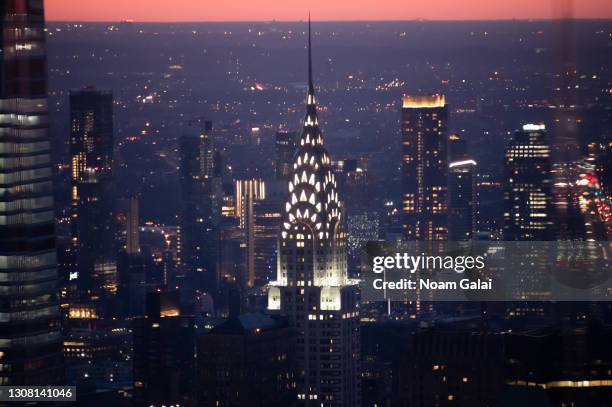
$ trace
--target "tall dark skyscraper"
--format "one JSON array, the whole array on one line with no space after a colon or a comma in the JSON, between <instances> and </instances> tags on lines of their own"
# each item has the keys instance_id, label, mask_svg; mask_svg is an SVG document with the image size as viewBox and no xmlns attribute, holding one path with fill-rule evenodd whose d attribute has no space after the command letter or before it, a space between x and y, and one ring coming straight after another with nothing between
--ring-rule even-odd
<instances>
[{"instance_id":1,"label":"tall dark skyscraper","mask_svg":"<svg viewBox=\"0 0 612 407\"><path fill-rule=\"evenodd\" d=\"M253 210L254 220L254 235L255 239L254 256L254 266L255 286L264 286L275 278L277 243L278 235L282 221L282 202L267 196L265 200L255 202Z\"/></svg>"},{"instance_id":2,"label":"tall dark skyscraper","mask_svg":"<svg viewBox=\"0 0 612 407\"><path fill-rule=\"evenodd\" d=\"M311 40L309 27L309 75L306 114L302 131L294 158L279 241L279 257L276 281L270 284L268 294L268 311L288 317L297 332L296 362L297 366L296 381L297 401L307 405L326 406L357 406L361 405L359 315L356 283L348 278L346 233L343 228L344 208L338 196L336 180L332 170L331 159L325 146L317 115L317 107L312 76Z\"/></svg>"},{"instance_id":3,"label":"tall dark skyscraper","mask_svg":"<svg viewBox=\"0 0 612 407\"><path fill-rule=\"evenodd\" d=\"M503 204L503 189L500 181L495 179L491 174L481 173L479 172L476 176L474 187L475 197L475 204L473 228L479 239L489 240L490 239L496 240L501 239L502 232Z\"/></svg>"},{"instance_id":4,"label":"tall dark skyscraper","mask_svg":"<svg viewBox=\"0 0 612 407\"><path fill-rule=\"evenodd\" d=\"M77 261L77 285L82 293L90 297L98 297L116 291L117 279L115 232L114 157L113 124L113 97L111 92L88 87L70 93L70 109L71 131L70 136L72 216L73 234L73 246Z\"/></svg>"},{"instance_id":5,"label":"tall dark skyscraper","mask_svg":"<svg viewBox=\"0 0 612 407\"><path fill-rule=\"evenodd\" d=\"M148 406L175 406L192 405L193 385L193 380L195 369L195 330L193 317L180 315L179 308L179 292L174 290L166 291L161 290L147 294L146 303L146 317L136 318L133 322L134 335L133 348L133 369L134 405L143 407Z\"/></svg>"},{"instance_id":6,"label":"tall dark skyscraper","mask_svg":"<svg viewBox=\"0 0 612 407\"><path fill-rule=\"evenodd\" d=\"M48 132L48 115L46 73L45 21L42 1L3 0L0 4L0 133L0 313L0 385L44 385L61 383L63 375L59 318L57 262L55 248L54 213L52 170Z\"/></svg>"},{"instance_id":7,"label":"tall dark skyscraper","mask_svg":"<svg viewBox=\"0 0 612 407\"><path fill-rule=\"evenodd\" d=\"M139 197L133 197L129 199L129 207L127 213L126 236L126 250L128 254L136 254L140 252L139 225Z\"/></svg>"},{"instance_id":8,"label":"tall dark skyscraper","mask_svg":"<svg viewBox=\"0 0 612 407\"><path fill-rule=\"evenodd\" d=\"M448 190L448 209L449 213L448 222L448 238L452 241L460 241L472 239L474 207L474 181L476 162L467 155L467 142L456 135L449 136L449 167Z\"/></svg>"},{"instance_id":9,"label":"tall dark skyscraper","mask_svg":"<svg viewBox=\"0 0 612 407\"><path fill-rule=\"evenodd\" d=\"M179 175L181 198L180 232L181 238L181 269L180 274L190 278L190 286L213 294L216 288L217 270L217 243L218 225L221 207L222 189L221 180L215 170L215 164L214 141L212 133L212 123L208 121L194 121L187 124L180 140L179 153L180 166Z\"/></svg>"},{"instance_id":10,"label":"tall dark skyscraper","mask_svg":"<svg viewBox=\"0 0 612 407\"><path fill-rule=\"evenodd\" d=\"M405 96L403 100L402 119L402 185L403 219L402 224L405 240L446 240L448 236L447 223L447 187L448 171L447 148L447 106L443 95L431 96Z\"/></svg>"},{"instance_id":11,"label":"tall dark skyscraper","mask_svg":"<svg viewBox=\"0 0 612 407\"><path fill-rule=\"evenodd\" d=\"M297 132L283 131L277 131L275 138L275 176L277 180L288 180L291 174L293 158L293 156L297 147L296 142L298 138Z\"/></svg>"},{"instance_id":12,"label":"tall dark skyscraper","mask_svg":"<svg viewBox=\"0 0 612 407\"><path fill-rule=\"evenodd\" d=\"M449 240L454 241L470 240L472 236L474 203L473 196L475 161L471 159L456 161L449 163L449 219L448 223L449 235Z\"/></svg>"},{"instance_id":13,"label":"tall dark skyscraper","mask_svg":"<svg viewBox=\"0 0 612 407\"><path fill-rule=\"evenodd\" d=\"M198 406L255 406L268 407L273 406L282 407L294 405L295 397L295 389L291 386L293 379L294 331L284 320L278 321L269 316L256 313L251 313L227 320L199 338L197 348L198 378L197 382L198 396Z\"/></svg>"},{"instance_id":14,"label":"tall dark skyscraper","mask_svg":"<svg viewBox=\"0 0 612 407\"><path fill-rule=\"evenodd\" d=\"M552 198L551 151L547 139L544 125L526 124L521 131L517 131L505 151L504 182L504 215L503 236L505 240L549 240L554 236L552 232L552 215L551 202Z\"/></svg>"}]
</instances>

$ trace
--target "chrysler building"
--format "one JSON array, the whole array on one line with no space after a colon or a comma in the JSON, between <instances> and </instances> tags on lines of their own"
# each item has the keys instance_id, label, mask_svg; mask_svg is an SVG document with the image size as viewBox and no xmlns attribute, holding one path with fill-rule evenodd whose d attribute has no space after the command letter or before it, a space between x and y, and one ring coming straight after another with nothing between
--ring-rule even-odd
<instances>
[{"instance_id":1,"label":"chrysler building","mask_svg":"<svg viewBox=\"0 0 612 407\"><path fill-rule=\"evenodd\" d=\"M361 405L359 312L357 282L349 279L347 275L346 248L346 234L343 228L344 208L338 196L336 179L331 168L331 158L325 146L317 115L317 101L315 96L312 73L311 37L309 20L308 45L308 91L306 101L306 113L301 134L294 157L279 239L279 250L276 281L270 284L268 294L268 308L270 313L286 316L297 330L296 383L297 399L305 405L320 406L357 406Z\"/></svg>"}]
</instances>

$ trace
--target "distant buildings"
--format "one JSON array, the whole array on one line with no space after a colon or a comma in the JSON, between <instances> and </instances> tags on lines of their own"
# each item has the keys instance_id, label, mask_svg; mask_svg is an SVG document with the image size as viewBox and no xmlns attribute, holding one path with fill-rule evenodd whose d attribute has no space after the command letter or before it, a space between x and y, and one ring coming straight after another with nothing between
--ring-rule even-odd
<instances>
[{"instance_id":1,"label":"distant buildings","mask_svg":"<svg viewBox=\"0 0 612 407\"><path fill-rule=\"evenodd\" d=\"M409 344L416 322L375 322L365 323L361 326L362 346L362 383L363 405L368 406L392 406L399 405L399 391L400 385L399 374L405 348Z\"/></svg>"},{"instance_id":2,"label":"distant buildings","mask_svg":"<svg viewBox=\"0 0 612 407\"><path fill-rule=\"evenodd\" d=\"M286 316L296 331L296 401L305 405L344 406L361 406L359 309L356 283L348 279L346 260L346 233L343 228L344 208L338 197L336 178L332 171L330 156L325 147L318 120L316 100L312 78L310 38L309 33L309 82L306 113L304 125L294 157L287 198L283 210L283 222L279 242L279 257L276 281L271 283L268 290L268 312Z\"/></svg>"},{"instance_id":3,"label":"distant buildings","mask_svg":"<svg viewBox=\"0 0 612 407\"><path fill-rule=\"evenodd\" d=\"M256 212L255 214L256 203L265 199L266 193L265 185L264 181L256 179L235 181L235 188L236 215L239 219L240 227L244 232L244 241L246 249L246 285L248 288L255 286L256 274L255 268L256 254Z\"/></svg>"},{"instance_id":4,"label":"distant buildings","mask_svg":"<svg viewBox=\"0 0 612 407\"><path fill-rule=\"evenodd\" d=\"M120 314L124 316L143 316L145 313L145 295L147 290L151 288L150 283L151 280L150 275L152 270L151 259L146 257L144 253L132 254L122 250L118 255L118 260L117 264L118 272L118 286L117 295L121 305Z\"/></svg>"},{"instance_id":5,"label":"distant buildings","mask_svg":"<svg viewBox=\"0 0 612 407\"><path fill-rule=\"evenodd\" d=\"M59 316L57 262L55 248L54 211L51 148L48 132L48 112L46 66L45 22L42 2L27 2L16 0L4 0L0 6L0 78L0 209L0 316L0 384L8 386L63 384L63 373Z\"/></svg>"},{"instance_id":6,"label":"distant buildings","mask_svg":"<svg viewBox=\"0 0 612 407\"><path fill-rule=\"evenodd\" d=\"M282 203L278 194L273 189L279 186L278 182L267 183L259 179L249 179L247 180L236 180L235 185L235 214L239 220L240 228L243 232L246 255L246 288L265 286L273 277L276 266L277 239L282 219L281 209Z\"/></svg>"},{"instance_id":7,"label":"distant buildings","mask_svg":"<svg viewBox=\"0 0 612 407\"><path fill-rule=\"evenodd\" d=\"M475 198L474 231L477 237L486 240L496 240L501 239L502 231L503 209L503 192L502 183L489 174L479 172L476 176L474 188Z\"/></svg>"},{"instance_id":8,"label":"distant buildings","mask_svg":"<svg viewBox=\"0 0 612 407\"><path fill-rule=\"evenodd\" d=\"M605 193L608 197L612 197L612 138L608 138L601 142L599 146L595 147L597 158L597 172L599 175Z\"/></svg>"},{"instance_id":9,"label":"distant buildings","mask_svg":"<svg viewBox=\"0 0 612 407\"><path fill-rule=\"evenodd\" d=\"M191 405L193 398L193 392L195 368L195 330L193 317L180 315L179 306L179 293L175 290L166 291L162 290L147 294L146 306L147 310L146 317L136 318L133 323L134 334L133 347L133 372L134 404L139 407L150 406Z\"/></svg>"},{"instance_id":10,"label":"distant buildings","mask_svg":"<svg viewBox=\"0 0 612 407\"><path fill-rule=\"evenodd\" d=\"M132 255L140 253L139 225L139 201L138 197L133 197L129 199L129 206L127 211L126 228L126 252Z\"/></svg>"},{"instance_id":11,"label":"distant buildings","mask_svg":"<svg viewBox=\"0 0 612 407\"><path fill-rule=\"evenodd\" d=\"M277 131L275 138L275 156L274 160L275 174L276 179L286 181L289 179L292 169L293 156L297 147L296 143L299 135L295 132L285 131Z\"/></svg>"},{"instance_id":12,"label":"distant buildings","mask_svg":"<svg viewBox=\"0 0 612 407\"><path fill-rule=\"evenodd\" d=\"M72 327L69 332L65 332L63 345L66 374L66 382L61 384L77 384L83 394L91 388L92 392L117 391L132 385L132 362L131 357L132 337L129 321L107 319L105 320L92 320L78 327Z\"/></svg>"},{"instance_id":13,"label":"distant buildings","mask_svg":"<svg viewBox=\"0 0 612 407\"><path fill-rule=\"evenodd\" d=\"M526 124L521 131L517 131L505 151L504 180L504 193L503 234L504 240L550 240L554 235L552 231L552 211L551 207L552 193L552 184L550 150L544 125Z\"/></svg>"},{"instance_id":14,"label":"distant buildings","mask_svg":"<svg viewBox=\"0 0 612 407\"><path fill-rule=\"evenodd\" d=\"M441 323L433 327L416 330L404 342L403 349L398 351L401 359L398 373L400 405L421 406L445 405L470 406L478 405L482 406L496 405L504 386L504 360L503 335L488 331L478 319L459 319L455 322Z\"/></svg>"},{"instance_id":15,"label":"distant buildings","mask_svg":"<svg viewBox=\"0 0 612 407\"><path fill-rule=\"evenodd\" d=\"M277 263L277 242L280 231L283 216L282 211L282 202L269 195L264 199L254 203L254 248L253 252L254 258L254 286L260 287L265 285L275 279Z\"/></svg>"},{"instance_id":16,"label":"distant buildings","mask_svg":"<svg viewBox=\"0 0 612 407\"><path fill-rule=\"evenodd\" d=\"M113 110L113 97L111 92L89 88L70 92L70 149L71 171L72 225L72 243L76 258L76 278L81 300L101 298L116 292L117 276L115 233L115 194L114 171Z\"/></svg>"},{"instance_id":17,"label":"distant buildings","mask_svg":"<svg viewBox=\"0 0 612 407\"><path fill-rule=\"evenodd\" d=\"M214 294L217 288L217 257L218 227L221 209L222 195L222 182L218 172L215 167L214 139L212 135L212 123L208 121L192 121L185 125L184 132L179 141L179 177L181 200L180 227L181 262L179 274L187 279L189 288Z\"/></svg>"},{"instance_id":18,"label":"distant buildings","mask_svg":"<svg viewBox=\"0 0 612 407\"><path fill-rule=\"evenodd\" d=\"M585 207L584 212L589 214L586 217L581 208L581 203L586 201L582 188L577 182L580 178L579 171L579 166L577 162L564 162L560 163L553 163L551 171L552 184L551 193L551 206L552 210L551 217L551 221L554 222L554 230L555 238L559 240L585 240L589 239L606 240L605 235L605 229L600 227L602 221L596 216L591 216L590 210Z\"/></svg>"},{"instance_id":19,"label":"distant buildings","mask_svg":"<svg viewBox=\"0 0 612 407\"><path fill-rule=\"evenodd\" d=\"M455 135L449 136L449 156L448 203L448 239L451 241L457 241L470 240L472 237L473 227L474 203L475 197L474 190L476 162L467 155L466 142Z\"/></svg>"},{"instance_id":20,"label":"distant buildings","mask_svg":"<svg viewBox=\"0 0 612 407\"><path fill-rule=\"evenodd\" d=\"M610 350L605 344L610 341L612 331L605 325L594 322L552 326L530 330L520 329L508 330L499 326L500 321L490 316L485 320L478 316L441 319L428 326L419 326L415 323L394 321L367 324L363 327L364 393L369 405L450 406L509 406L533 404L539 406L572 405L599 406L608 404L612 382L610 374Z\"/></svg>"},{"instance_id":21,"label":"distant buildings","mask_svg":"<svg viewBox=\"0 0 612 407\"><path fill-rule=\"evenodd\" d=\"M521 130L516 132L505 151L504 179L503 183L504 193L503 218L503 241L546 241L555 239L553 227L553 181L551 152L544 125L536 124L525 124ZM548 283L546 277L549 268L545 247L536 247L518 261L529 261L531 270L530 275L521 280L520 284L512 288L513 294L518 298L528 299L532 293L548 293ZM523 318L550 318L550 304L532 301L528 302L507 303L507 317L512 319Z\"/></svg>"},{"instance_id":22,"label":"distant buildings","mask_svg":"<svg viewBox=\"0 0 612 407\"><path fill-rule=\"evenodd\" d=\"M157 48L168 60L153 74L118 69L105 80L115 86L131 82L116 102L128 120L122 121L119 144L113 141L113 94L88 87L70 95L70 172L60 159L56 169L70 181L70 213L63 209L55 221L65 229L67 285L74 283L85 301L75 302L66 294L62 367L58 310L52 190L62 197L64 189L52 184L46 91L44 35L64 43L79 38L124 40L162 38L164 30L134 30L131 23L94 28L72 23L45 31L41 0L4 0L0 6L0 258L0 385L78 384L80 404L112 405L100 393L125 394L124 403L139 406L252 406L527 405L524 400L546 405L611 405L610 330L588 322L590 309L611 316L609 304L577 305L574 313L555 314L534 301L513 305L502 322L491 316L500 305L448 303L427 314L412 313L412 303L361 303L353 276L359 275L359 250L364 243L385 236L387 240L462 240L471 239L550 240L563 224L562 240L598 240L610 232L612 169L612 144L603 137L583 161L574 157L580 146L571 144L572 160L550 162L551 144L542 125L527 125L509 142L503 162L495 156L503 150L498 138L518 115L540 115L572 118L559 128L600 120L584 134L607 128L611 112L600 105L602 85L609 83L604 66L580 77L580 104L607 112L577 118L569 104L552 106L532 85L549 86L550 72L534 77L526 70L514 73L503 64L489 65L459 85L454 67L428 64L433 77L415 80L415 89L434 79L458 99L453 115L483 150L477 166L460 137L447 136L448 107L444 95L404 97L402 109L402 165L398 173L397 146L386 142L397 133L397 104L388 99L406 84L392 62L376 76L355 65L328 79L327 106L343 113L324 117L339 134L331 147L321 132L310 65L303 131L270 133L277 119L290 123L296 110L290 96L299 83L251 86L253 69L238 70L238 55L229 56L231 70L225 71L223 57L204 79L229 78L235 87L201 96L202 79L182 51ZM78 47L56 60L57 96L75 79L74 61L104 73L126 55ZM125 215L115 216L117 168L125 180L122 191L143 185L143 222L139 221L139 199L128 197ZM213 134L210 121L192 120L175 134L175 119L203 109L231 122ZM531 49L537 34L531 23L504 36ZM278 41L278 35L224 33L225 41ZM550 265L542 251L518 259L533 268ZM552 328L523 332L524 324L549 322L555 319L563 323ZM520 281L519 291L542 293L549 287L532 285L528 278ZM270 315L240 313L260 305L266 300ZM115 167L113 145L120 147L124 161ZM96 300L110 295L108 312L96 306ZM356 58L333 62L339 73ZM282 37L290 45L297 33L283 29ZM328 150L342 150L342 159L332 162ZM272 192L276 183L284 186L281 202ZM476 35L469 40L490 43L494 36ZM367 60L368 49L381 50L368 45L356 59ZM564 210L564 217L551 212L551 205ZM180 34L170 27L166 42ZM64 114L64 101L58 101L56 113ZM576 138L558 134L564 145ZM499 179L495 170L503 165L505 175ZM402 185L399 192L393 186L399 175ZM116 234L115 220L126 227ZM225 151L232 161L221 166ZM201 42L202 32L188 35ZM117 241L126 245L117 255ZM180 312L192 308L195 317Z\"/></svg>"},{"instance_id":23,"label":"distant buildings","mask_svg":"<svg viewBox=\"0 0 612 407\"><path fill-rule=\"evenodd\" d=\"M379 240L380 236L380 216L378 212L368 211L361 211L351 215L350 213L347 218L348 246L348 254L352 256L361 256L362 254L361 250L367 242Z\"/></svg>"},{"instance_id":24,"label":"distant buildings","mask_svg":"<svg viewBox=\"0 0 612 407\"><path fill-rule=\"evenodd\" d=\"M612 383L612 353L607 345L612 339L612 331L609 326L593 322L568 326L550 327L524 332L516 332L504 335L505 371L507 387L502 399L517 401L524 400L537 400L534 396L534 390L538 392L541 399L548 401L549 405L604 406L612 401L610 390Z\"/></svg>"},{"instance_id":25,"label":"distant buildings","mask_svg":"<svg viewBox=\"0 0 612 407\"><path fill-rule=\"evenodd\" d=\"M449 218L448 222L449 240L454 241L470 240L472 238L473 216L474 203L473 198L474 172L476 164L474 160L470 160L454 161L449 164Z\"/></svg>"},{"instance_id":26,"label":"distant buildings","mask_svg":"<svg viewBox=\"0 0 612 407\"><path fill-rule=\"evenodd\" d=\"M448 166L447 153L447 125L448 117L447 106L443 95L431 96L405 96L403 100L402 115L402 223L405 240L448 240L447 218L448 213L447 192Z\"/></svg>"},{"instance_id":27,"label":"distant buildings","mask_svg":"<svg viewBox=\"0 0 612 407\"><path fill-rule=\"evenodd\" d=\"M238 317L231 318L198 339L198 378L197 382L198 406L276 406L281 407L293 405L295 401L294 372L295 332L286 322L261 314L245 314Z\"/></svg>"},{"instance_id":28,"label":"distant buildings","mask_svg":"<svg viewBox=\"0 0 612 407\"><path fill-rule=\"evenodd\" d=\"M232 217L224 217L221 224L219 242L219 262L218 266L219 274L219 283L222 290L226 289L225 285L230 284L240 289L246 287L246 246L244 243L244 230L239 227L237 218Z\"/></svg>"}]
</instances>

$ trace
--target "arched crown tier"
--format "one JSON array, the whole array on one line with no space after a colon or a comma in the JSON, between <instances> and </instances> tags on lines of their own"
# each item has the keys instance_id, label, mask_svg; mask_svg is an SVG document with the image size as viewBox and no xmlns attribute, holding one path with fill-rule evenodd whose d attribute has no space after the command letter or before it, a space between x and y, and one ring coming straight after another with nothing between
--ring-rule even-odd
<instances>
[{"instance_id":1,"label":"arched crown tier","mask_svg":"<svg viewBox=\"0 0 612 407\"><path fill-rule=\"evenodd\" d=\"M285 205L285 212L282 230L283 238L300 223L306 223L314 230L318 239L333 239L333 231L336 224L341 220L342 206L337 190L337 183L331 165L331 160L325 145L317 114L317 105L312 76L311 36L309 22L308 58L309 72L308 76L309 80L306 101L306 112L297 150L294 156L292 174L288 185L289 195Z\"/></svg>"}]
</instances>

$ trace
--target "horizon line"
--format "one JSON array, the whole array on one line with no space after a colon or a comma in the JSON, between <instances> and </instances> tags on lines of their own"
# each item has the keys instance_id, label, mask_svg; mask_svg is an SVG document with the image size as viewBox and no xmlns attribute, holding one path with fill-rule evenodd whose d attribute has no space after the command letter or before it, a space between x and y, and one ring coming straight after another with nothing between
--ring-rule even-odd
<instances>
[{"instance_id":1,"label":"horizon line","mask_svg":"<svg viewBox=\"0 0 612 407\"><path fill-rule=\"evenodd\" d=\"M612 17L575 17L567 18L552 17L548 18L510 18L488 19L427 19L423 18L405 19L378 19L370 20L364 19L346 20L342 19L318 20L312 20L316 23L348 23L365 22L369 23L386 22L506 22L519 21L524 22L553 21L612 21ZM280 19L262 20L139 20L128 18L120 20L75 20L47 19L46 23L111 23L115 24L120 23L149 24L183 24L206 23L305 23L309 20L284 20Z\"/></svg>"}]
</instances>

